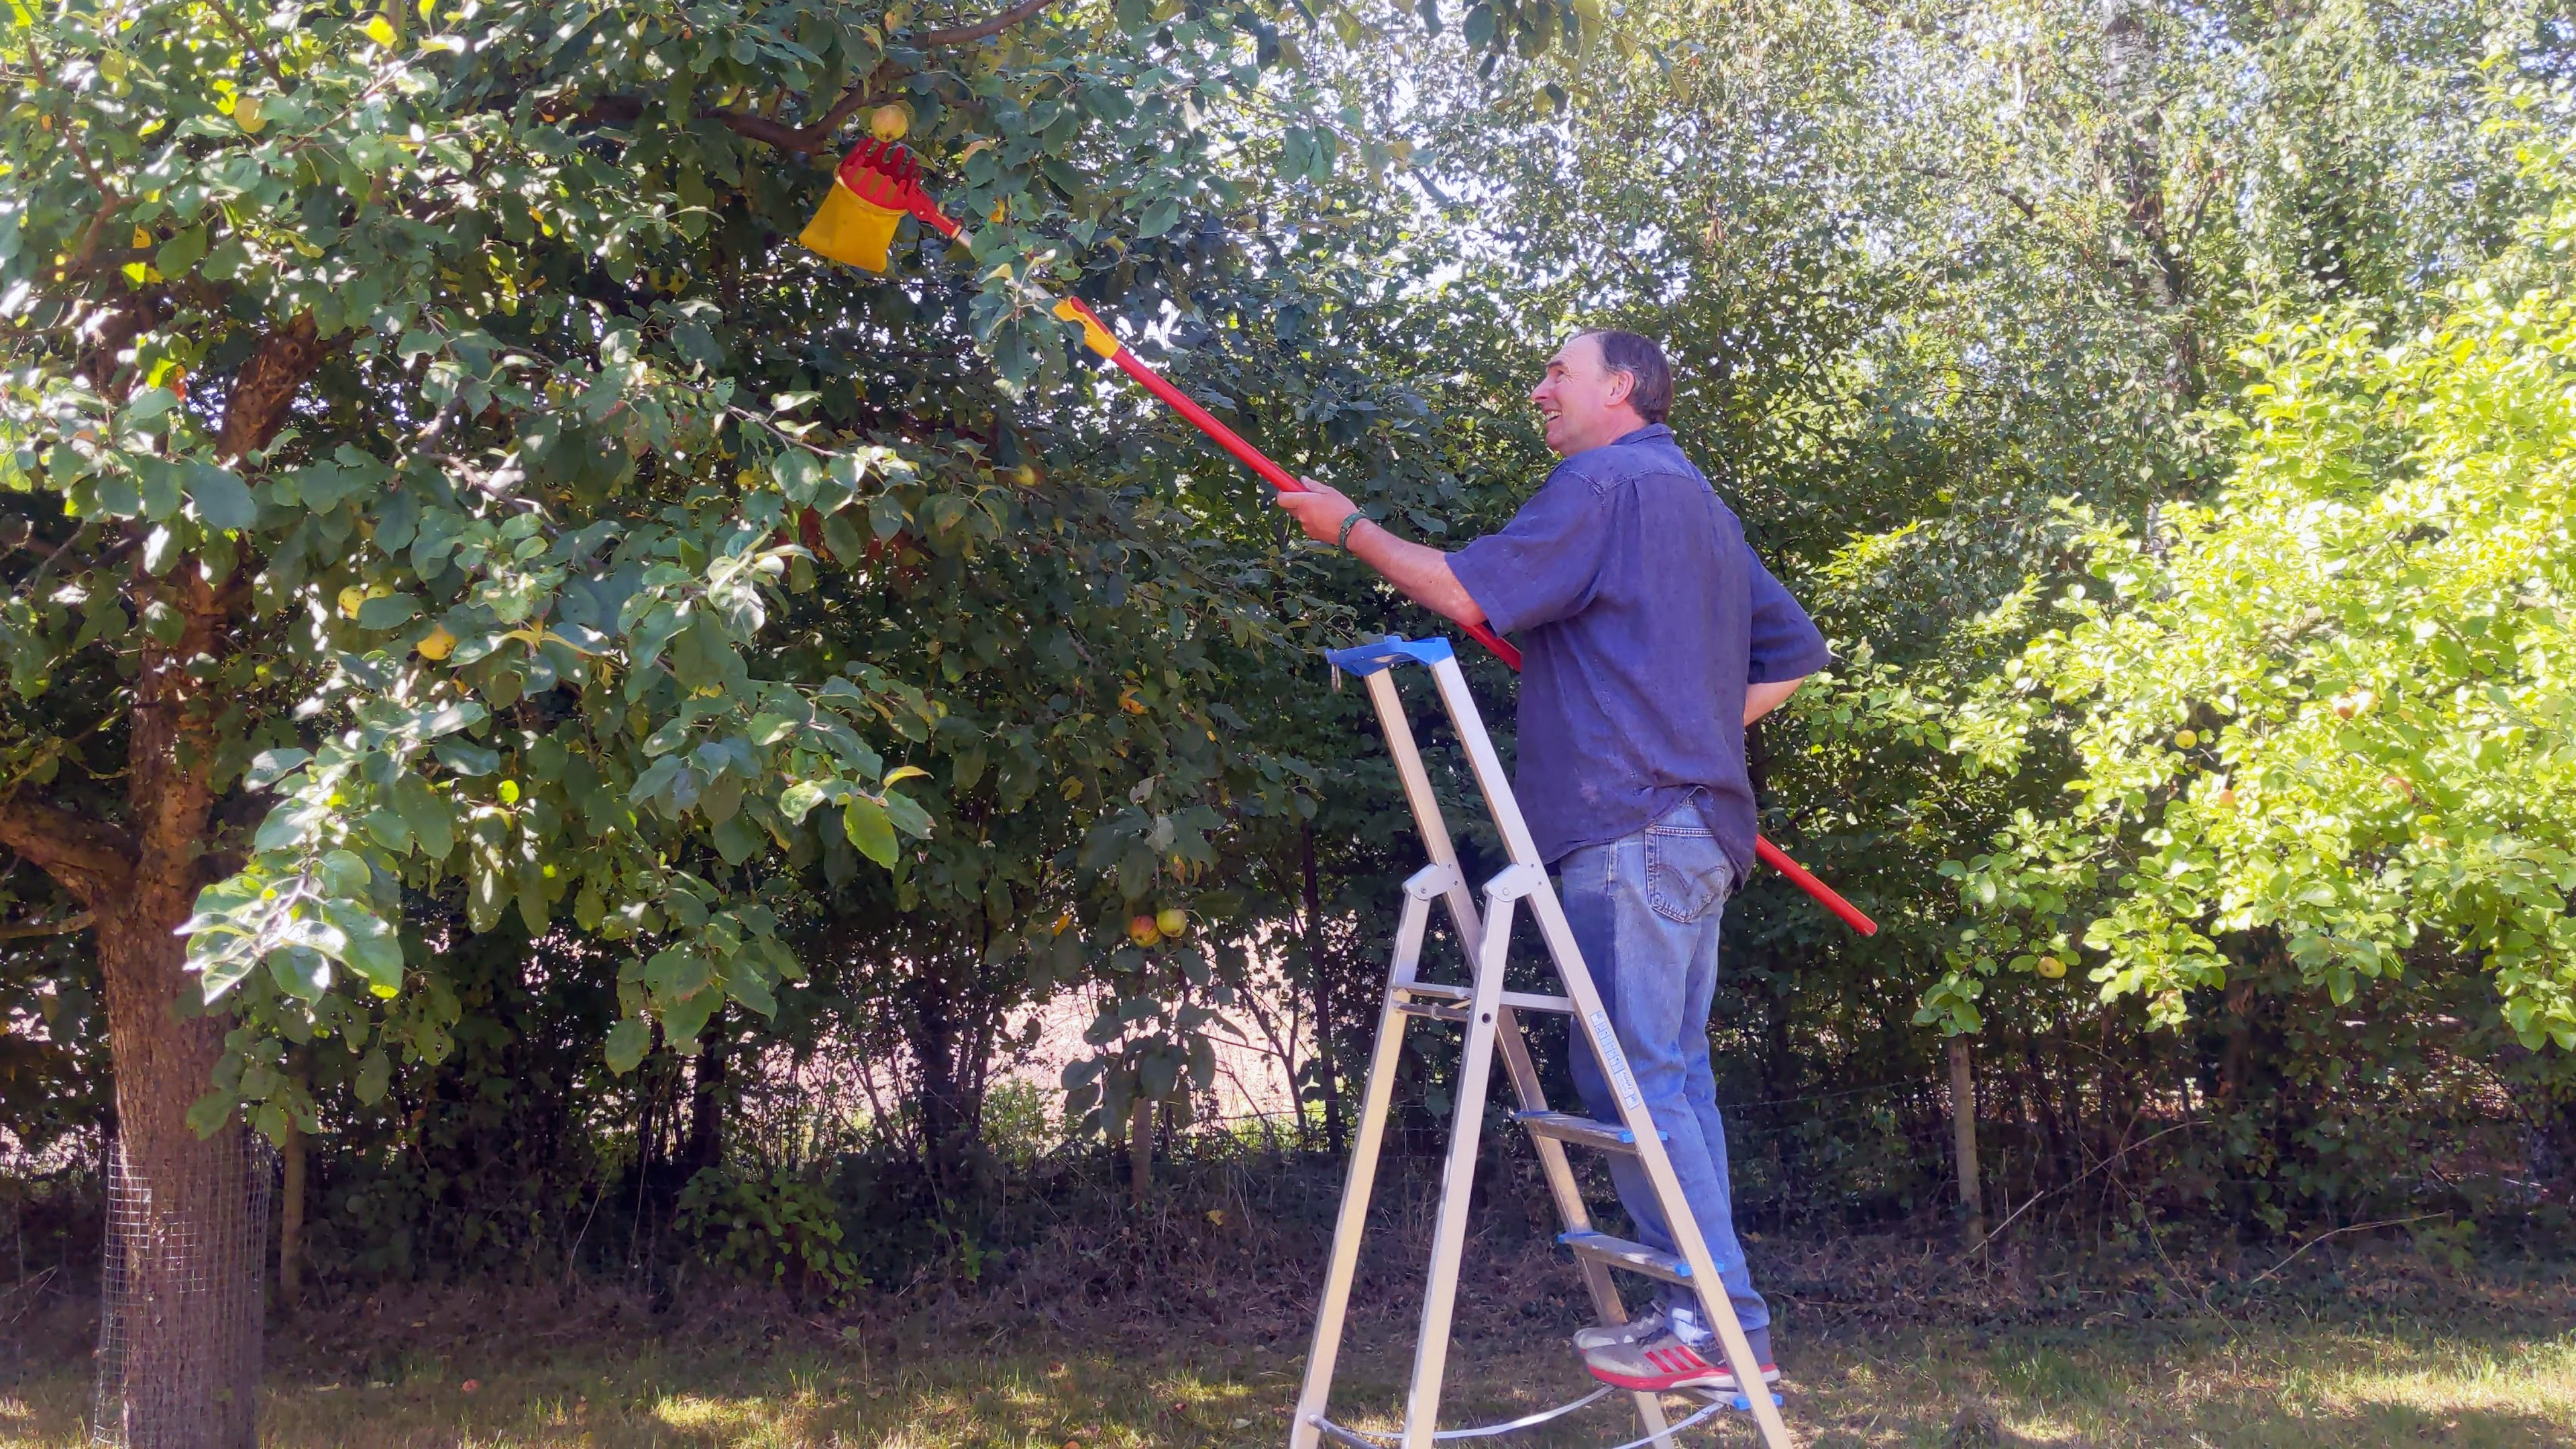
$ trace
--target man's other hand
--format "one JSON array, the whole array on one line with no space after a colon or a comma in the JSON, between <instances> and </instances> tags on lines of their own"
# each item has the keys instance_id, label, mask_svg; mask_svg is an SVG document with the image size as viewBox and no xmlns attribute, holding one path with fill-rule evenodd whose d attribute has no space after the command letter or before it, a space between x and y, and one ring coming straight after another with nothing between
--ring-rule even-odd
<instances>
[{"instance_id":1,"label":"man's other hand","mask_svg":"<svg viewBox=\"0 0 2576 1449\"><path fill-rule=\"evenodd\" d=\"M1273 502L1290 513L1310 538L1327 543L1338 543L1341 524L1357 507L1343 494L1311 479L1300 479L1310 491L1304 492L1277 491Z\"/></svg>"}]
</instances>

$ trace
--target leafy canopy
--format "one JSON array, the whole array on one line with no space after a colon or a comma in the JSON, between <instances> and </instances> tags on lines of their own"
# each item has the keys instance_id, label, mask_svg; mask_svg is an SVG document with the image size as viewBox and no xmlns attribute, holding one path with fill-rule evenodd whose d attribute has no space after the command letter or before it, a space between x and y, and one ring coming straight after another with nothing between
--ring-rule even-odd
<instances>
[{"instance_id":1,"label":"leafy canopy","mask_svg":"<svg viewBox=\"0 0 2576 1449\"><path fill-rule=\"evenodd\" d=\"M2525 171L2555 200L2518 249L2451 293L2447 314L2391 342L2371 322L2329 314L2257 335L2238 360L2254 375L2230 421L2240 441L2234 471L2209 506L2169 508L2147 535L2078 512L2093 577L2055 600L2071 622L2047 631L1987 682L1957 722L1954 746L1988 767L2014 769L2040 739L2063 736L2082 765L2064 812L2021 812L1986 854L1947 868L1977 916L1924 1012L1972 1026L1981 978L2089 948L2103 995L2143 994L2159 1022L2180 1021L2187 989L2226 984L2230 964L2216 937L2272 933L2307 984L2344 1003L2364 980L2401 974L2417 947L2456 946L2490 972L2506 1021L2527 1046L2576 1047L2576 774L2570 753L2576 536L2570 536L2576 308L2564 259L2576 226L2565 144L2529 120L2512 119Z\"/></svg>"}]
</instances>

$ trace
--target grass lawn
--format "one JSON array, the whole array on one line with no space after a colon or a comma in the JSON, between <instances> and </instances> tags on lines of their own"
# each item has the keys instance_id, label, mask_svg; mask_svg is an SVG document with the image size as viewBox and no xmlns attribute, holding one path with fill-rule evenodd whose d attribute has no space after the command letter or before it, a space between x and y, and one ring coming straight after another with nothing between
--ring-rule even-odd
<instances>
[{"instance_id":1,"label":"grass lawn","mask_svg":"<svg viewBox=\"0 0 2576 1449\"><path fill-rule=\"evenodd\" d=\"M936 1352L781 1346L764 1351L583 1340L573 1347L517 1342L501 1330L443 1352L409 1350L352 1379L285 1369L267 1385L262 1443L280 1449L543 1446L864 1446L868 1449L1149 1449L1283 1445L1301 1352L1248 1345L1150 1348L1151 1334L959 1341ZM2326 1446L2576 1444L2576 1324L2514 1330L2365 1316L2248 1323L2206 1318L2101 1327L1841 1330L1800 1343L1789 1357L1789 1419L1803 1445L2091 1445ZM1502 1417L1574 1396L1586 1380L1555 1339L1464 1341L1453 1359L1455 1421ZM87 1378L71 1370L35 1375L0 1391L0 1447L85 1444ZM1407 1363L1403 1343L1353 1344L1339 1416L1388 1429ZM1506 1441L1558 1449L1614 1444L1633 1436L1633 1416L1613 1399L1553 1431ZM1748 1418L1735 1416L1689 1436L1690 1444L1757 1442Z\"/></svg>"}]
</instances>

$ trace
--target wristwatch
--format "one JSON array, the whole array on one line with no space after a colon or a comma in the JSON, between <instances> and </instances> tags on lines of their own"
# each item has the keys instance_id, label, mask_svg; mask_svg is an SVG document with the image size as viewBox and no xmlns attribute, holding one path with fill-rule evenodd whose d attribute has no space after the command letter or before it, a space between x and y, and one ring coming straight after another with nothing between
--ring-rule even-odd
<instances>
[{"instance_id":1,"label":"wristwatch","mask_svg":"<svg viewBox=\"0 0 2576 1449\"><path fill-rule=\"evenodd\" d=\"M1349 537L1354 527L1368 517L1363 510L1355 509L1342 520L1338 531L1337 546L1346 552L1349 548Z\"/></svg>"}]
</instances>

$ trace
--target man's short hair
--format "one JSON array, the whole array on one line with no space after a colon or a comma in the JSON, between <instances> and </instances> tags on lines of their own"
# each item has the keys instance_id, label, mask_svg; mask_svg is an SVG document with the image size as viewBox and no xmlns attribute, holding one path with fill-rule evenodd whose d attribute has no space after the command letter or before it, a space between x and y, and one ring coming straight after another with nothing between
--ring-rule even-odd
<instances>
[{"instance_id":1,"label":"man's short hair","mask_svg":"<svg viewBox=\"0 0 2576 1449\"><path fill-rule=\"evenodd\" d=\"M1588 329L1577 335L1597 338L1606 369L1627 372L1632 378L1631 404L1646 424L1657 424L1666 421L1672 401L1672 372L1666 356L1656 341L1635 332L1615 329Z\"/></svg>"}]
</instances>

